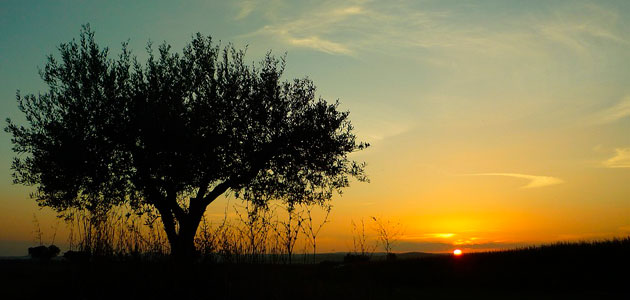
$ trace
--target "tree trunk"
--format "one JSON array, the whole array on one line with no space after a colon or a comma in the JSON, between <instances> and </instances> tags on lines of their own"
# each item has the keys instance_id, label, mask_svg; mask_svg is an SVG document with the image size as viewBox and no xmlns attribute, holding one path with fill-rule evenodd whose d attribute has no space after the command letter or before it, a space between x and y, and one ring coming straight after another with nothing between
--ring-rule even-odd
<instances>
[{"instance_id":1,"label":"tree trunk","mask_svg":"<svg viewBox=\"0 0 630 300\"><path fill-rule=\"evenodd\" d=\"M197 255L194 243L194 233L191 234L188 230L184 231L183 232L180 228L180 232L178 233L173 241L170 241L171 247L171 255L176 258L181 259L194 259Z\"/></svg>"},{"instance_id":2,"label":"tree trunk","mask_svg":"<svg viewBox=\"0 0 630 300\"><path fill-rule=\"evenodd\" d=\"M184 215L182 219L174 220L171 222L164 222L165 229L167 232L171 249L171 255L178 259L189 260L194 259L197 255L196 246L195 248L194 239L201 220L200 214L191 211L191 213ZM179 226L179 230L175 230L175 220ZM169 236L168 232L172 232Z\"/></svg>"},{"instance_id":3,"label":"tree trunk","mask_svg":"<svg viewBox=\"0 0 630 300\"><path fill-rule=\"evenodd\" d=\"M213 189L209 194L204 197L205 189L201 190L197 198L191 200L187 213L180 209L177 213L169 206L154 204L162 218L164 226L171 248L171 255L176 258L185 260L194 259L197 255L194 240L196 233L204 213L208 205L229 188L229 182L224 182ZM163 201L154 203L165 203L169 201L168 197ZM171 200L173 203L176 199L173 197Z\"/></svg>"}]
</instances>

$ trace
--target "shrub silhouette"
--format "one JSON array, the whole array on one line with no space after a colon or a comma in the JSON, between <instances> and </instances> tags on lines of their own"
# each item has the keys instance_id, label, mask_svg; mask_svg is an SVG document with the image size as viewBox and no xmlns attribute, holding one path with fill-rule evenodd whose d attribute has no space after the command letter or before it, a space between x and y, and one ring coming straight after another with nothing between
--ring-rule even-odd
<instances>
[{"instance_id":1,"label":"shrub silhouette","mask_svg":"<svg viewBox=\"0 0 630 300\"><path fill-rule=\"evenodd\" d=\"M47 260L57 256L60 252L60 250L57 246L53 245L47 246L49 247L44 246L30 247L28 249L28 255L35 259Z\"/></svg>"}]
</instances>

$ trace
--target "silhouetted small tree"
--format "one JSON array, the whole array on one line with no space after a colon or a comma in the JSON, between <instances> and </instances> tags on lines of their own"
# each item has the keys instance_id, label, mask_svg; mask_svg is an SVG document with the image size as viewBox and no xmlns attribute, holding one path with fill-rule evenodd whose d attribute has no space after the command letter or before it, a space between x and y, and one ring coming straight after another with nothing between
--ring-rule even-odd
<instances>
[{"instance_id":1,"label":"silhouetted small tree","mask_svg":"<svg viewBox=\"0 0 630 300\"><path fill-rule=\"evenodd\" d=\"M403 232L400 223L395 223L389 220L378 217L371 216L371 218L374 222L378 238L382 245L386 253L388 259L395 258L395 256L392 252L393 246L398 240L401 236Z\"/></svg>"},{"instance_id":2,"label":"silhouetted small tree","mask_svg":"<svg viewBox=\"0 0 630 300\"><path fill-rule=\"evenodd\" d=\"M354 255L369 258L372 254L376 248L376 245L371 245L366 232L364 218L360 218L360 223L357 223L353 220L351 220L353 241L353 247L352 251Z\"/></svg>"},{"instance_id":3,"label":"silhouetted small tree","mask_svg":"<svg viewBox=\"0 0 630 300\"><path fill-rule=\"evenodd\" d=\"M291 265L294 251L294 248L299 237L299 233L303 230L302 225L304 221L303 211L296 208L293 203L289 203L287 207L283 207L286 209L286 219L277 218L275 225L273 228L276 232L276 235L279 240L282 250L287 254L287 262Z\"/></svg>"},{"instance_id":4,"label":"silhouetted small tree","mask_svg":"<svg viewBox=\"0 0 630 300\"><path fill-rule=\"evenodd\" d=\"M332 207L329 203L321 206L324 210L325 214L319 223L315 223L313 219L313 206L309 206L305 207L306 215L302 223L302 229L307 238L312 250L312 258L314 263L317 250L317 238L323 226L329 222L329 218Z\"/></svg>"},{"instance_id":5,"label":"silhouetted small tree","mask_svg":"<svg viewBox=\"0 0 630 300\"><path fill-rule=\"evenodd\" d=\"M197 34L181 53L172 53L169 44L160 45L156 55L149 44L147 62L143 64L133 57L124 43L118 58L110 59L108 49L99 47L89 26L84 26L79 40L59 45L59 56L50 56L40 75L49 89L43 93L23 95L17 91L18 106L26 118L26 126L18 125L9 119L5 130L12 135L13 149L17 154L12 164L14 183L38 187L32 195L41 206L51 207L61 213L71 208L106 211L113 206L127 203L140 212L145 209L156 209L160 216L173 254L186 256L195 252L194 237L207 206L221 195L228 193L259 206L274 199L289 203L323 203L349 184L350 176L365 182L364 164L349 160L348 153L366 148L367 144L357 142L347 112L339 112L337 103L331 104L315 97L315 86L309 79L281 80L285 61L268 54L257 66L244 63L245 51L229 46L223 48L213 45L211 38Z\"/></svg>"},{"instance_id":6,"label":"silhouetted small tree","mask_svg":"<svg viewBox=\"0 0 630 300\"><path fill-rule=\"evenodd\" d=\"M247 256L249 262L260 262L264 260L264 255L267 249L267 240L272 227L271 224L271 220L274 212L268 209L268 207L264 206L251 205L250 203L247 203L241 210L235 209L235 212L238 217L241 226L238 227L239 237L245 245L245 249Z\"/></svg>"}]
</instances>

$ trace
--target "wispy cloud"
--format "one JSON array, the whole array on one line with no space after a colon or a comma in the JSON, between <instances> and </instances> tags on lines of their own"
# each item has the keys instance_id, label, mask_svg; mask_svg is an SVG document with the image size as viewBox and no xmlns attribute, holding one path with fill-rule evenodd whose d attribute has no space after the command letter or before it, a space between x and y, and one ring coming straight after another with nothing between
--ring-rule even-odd
<instances>
[{"instance_id":1,"label":"wispy cloud","mask_svg":"<svg viewBox=\"0 0 630 300\"><path fill-rule=\"evenodd\" d=\"M333 14L338 15L344 16L355 15L363 14L365 12L362 6L348 6L347 7L343 7L333 11Z\"/></svg>"},{"instance_id":2,"label":"wispy cloud","mask_svg":"<svg viewBox=\"0 0 630 300\"><path fill-rule=\"evenodd\" d=\"M236 16L235 17L236 20L240 20L245 18L249 16L254 10L256 6L256 1L251 0L247 0L239 3L239 10Z\"/></svg>"},{"instance_id":3,"label":"wispy cloud","mask_svg":"<svg viewBox=\"0 0 630 300\"><path fill-rule=\"evenodd\" d=\"M299 28L302 26L286 24L281 26L273 25L267 25L255 32L244 36L244 37L251 36L256 36L260 35L274 38L282 42L292 46L312 49L330 54L340 54L349 55L353 53L353 51L343 44L325 38L318 34L309 33L305 32L301 34L297 34L296 32L301 30L294 30L291 28Z\"/></svg>"},{"instance_id":4,"label":"wispy cloud","mask_svg":"<svg viewBox=\"0 0 630 300\"><path fill-rule=\"evenodd\" d=\"M480 250L488 250L514 248L516 244L493 239L482 238L475 236L470 236L467 234L444 232L438 233L427 233L416 235L405 235L400 238L400 241L397 246L397 250L402 251L424 251L445 252L449 252L456 248L465 249L469 251Z\"/></svg>"},{"instance_id":5,"label":"wispy cloud","mask_svg":"<svg viewBox=\"0 0 630 300\"><path fill-rule=\"evenodd\" d=\"M526 174L514 173L478 173L474 174L465 174L471 176L500 176L511 177L529 180L528 184L521 188L535 188L548 186L560 184L564 182L563 180L555 177L547 176L530 175Z\"/></svg>"},{"instance_id":6,"label":"wispy cloud","mask_svg":"<svg viewBox=\"0 0 630 300\"><path fill-rule=\"evenodd\" d=\"M400 135L410 130L413 126L409 123L401 121L370 120L370 122L365 122L361 123L357 126L358 132L361 137L365 138L367 142L373 143L382 141L384 139Z\"/></svg>"},{"instance_id":7,"label":"wispy cloud","mask_svg":"<svg viewBox=\"0 0 630 300\"><path fill-rule=\"evenodd\" d=\"M270 23L255 31L245 35L243 37L261 36L270 37L295 47L307 48L331 54L352 55L353 51L349 46L350 43L346 43L347 39L336 38L330 38L337 33L339 27L348 26L350 19L367 13L363 7L358 4L362 1L351 1L350 4L340 4L330 1L328 2L318 3L317 7L309 7L303 10L292 11L291 14L296 17L279 17L273 13L265 13Z\"/></svg>"},{"instance_id":8,"label":"wispy cloud","mask_svg":"<svg viewBox=\"0 0 630 300\"><path fill-rule=\"evenodd\" d=\"M524 243L504 242L495 242L491 241L475 243L464 243L460 244L440 242L420 241L404 240L397 244L396 250L401 251L410 251L433 252L450 252L457 248L461 249L465 252L486 251L493 250L510 249L522 247L529 244Z\"/></svg>"},{"instance_id":9,"label":"wispy cloud","mask_svg":"<svg viewBox=\"0 0 630 300\"><path fill-rule=\"evenodd\" d=\"M628 40L616 32L616 23L618 16L616 12L604 9L595 5L585 5L574 11L564 12L555 16L555 18L538 26L538 30L542 36L555 43L563 45L576 52L583 54L588 54L589 49L592 45L604 42L610 42L620 44L628 44Z\"/></svg>"},{"instance_id":10,"label":"wispy cloud","mask_svg":"<svg viewBox=\"0 0 630 300\"><path fill-rule=\"evenodd\" d=\"M611 123L630 116L630 96L627 96L612 106L603 110L602 110L594 115L590 123L599 124L604 124Z\"/></svg>"},{"instance_id":11,"label":"wispy cloud","mask_svg":"<svg viewBox=\"0 0 630 300\"><path fill-rule=\"evenodd\" d=\"M436 239L449 239L455 236L457 234L453 233L425 233L427 234L417 235L406 235L401 237L401 239L406 240L415 240Z\"/></svg>"},{"instance_id":12,"label":"wispy cloud","mask_svg":"<svg viewBox=\"0 0 630 300\"><path fill-rule=\"evenodd\" d=\"M301 47L305 47L315 49L326 53L333 54L350 54L353 52L342 44L323 39L317 36L311 36L303 38L297 38L289 36L286 36L287 41L292 45Z\"/></svg>"},{"instance_id":13,"label":"wispy cloud","mask_svg":"<svg viewBox=\"0 0 630 300\"><path fill-rule=\"evenodd\" d=\"M615 155L602 163L607 167L610 168L630 168L630 148L619 148L615 149Z\"/></svg>"},{"instance_id":14,"label":"wispy cloud","mask_svg":"<svg viewBox=\"0 0 630 300\"><path fill-rule=\"evenodd\" d=\"M509 57L518 56L536 57L546 54L549 45L556 47L560 44L575 53L590 54L601 41L628 45L627 38L619 33L616 13L593 5L586 5L578 9L559 7L552 13L531 16L527 14L512 16L506 20L490 21L471 26L466 17L484 10L472 5L476 12L470 13L471 5L462 3L429 9L412 1L319 1L314 4L284 5L280 8L288 10L280 12L261 12L267 19L267 25L244 36L259 36L270 37L290 45L333 54L350 55L365 51L377 51L389 53L393 50L406 50L417 55L417 51L441 50L440 55L459 57L464 53ZM253 4L246 0L241 5L239 16L250 15ZM279 8L275 6L268 8L264 5L259 5L261 10ZM445 49L454 53L444 53ZM403 55L398 51L395 55Z\"/></svg>"}]
</instances>

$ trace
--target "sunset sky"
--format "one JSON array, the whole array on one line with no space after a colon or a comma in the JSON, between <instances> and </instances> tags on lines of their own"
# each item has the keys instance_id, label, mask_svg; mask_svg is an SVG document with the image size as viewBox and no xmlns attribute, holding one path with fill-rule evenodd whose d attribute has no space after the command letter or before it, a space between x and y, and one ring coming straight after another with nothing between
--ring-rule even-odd
<instances>
[{"instance_id":1,"label":"sunset sky","mask_svg":"<svg viewBox=\"0 0 630 300\"><path fill-rule=\"evenodd\" d=\"M353 182L342 196L334 196L331 220L321 234L321 251L348 251L351 245L351 221L376 216L401 223L405 231L394 251L450 251L456 247L466 251L504 248L557 241L618 237L630 235L630 1L286 1L0 1L0 117L23 121L15 100L16 89L28 94L46 90L37 73L49 53L57 54L56 45L78 37L81 24L90 23L99 44L118 54L121 42L128 41L135 54L144 59L146 41L169 42L178 52L196 31L240 48L248 45L248 61L258 61L269 49L279 55L287 53L286 79L308 76L318 86L318 94L331 101L339 99L343 110L348 110L359 137L373 146L352 157L366 162L371 183ZM55 219L51 209L40 209L28 195L32 189L11 184L10 162L13 156L9 134L0 132L0 255L22 255L25 246L33 244L33 214L41 221L43 230L50 236ZM227 200L221 199L210 206L209 215L223 214Z\"/></svg>"}]
</instances>

